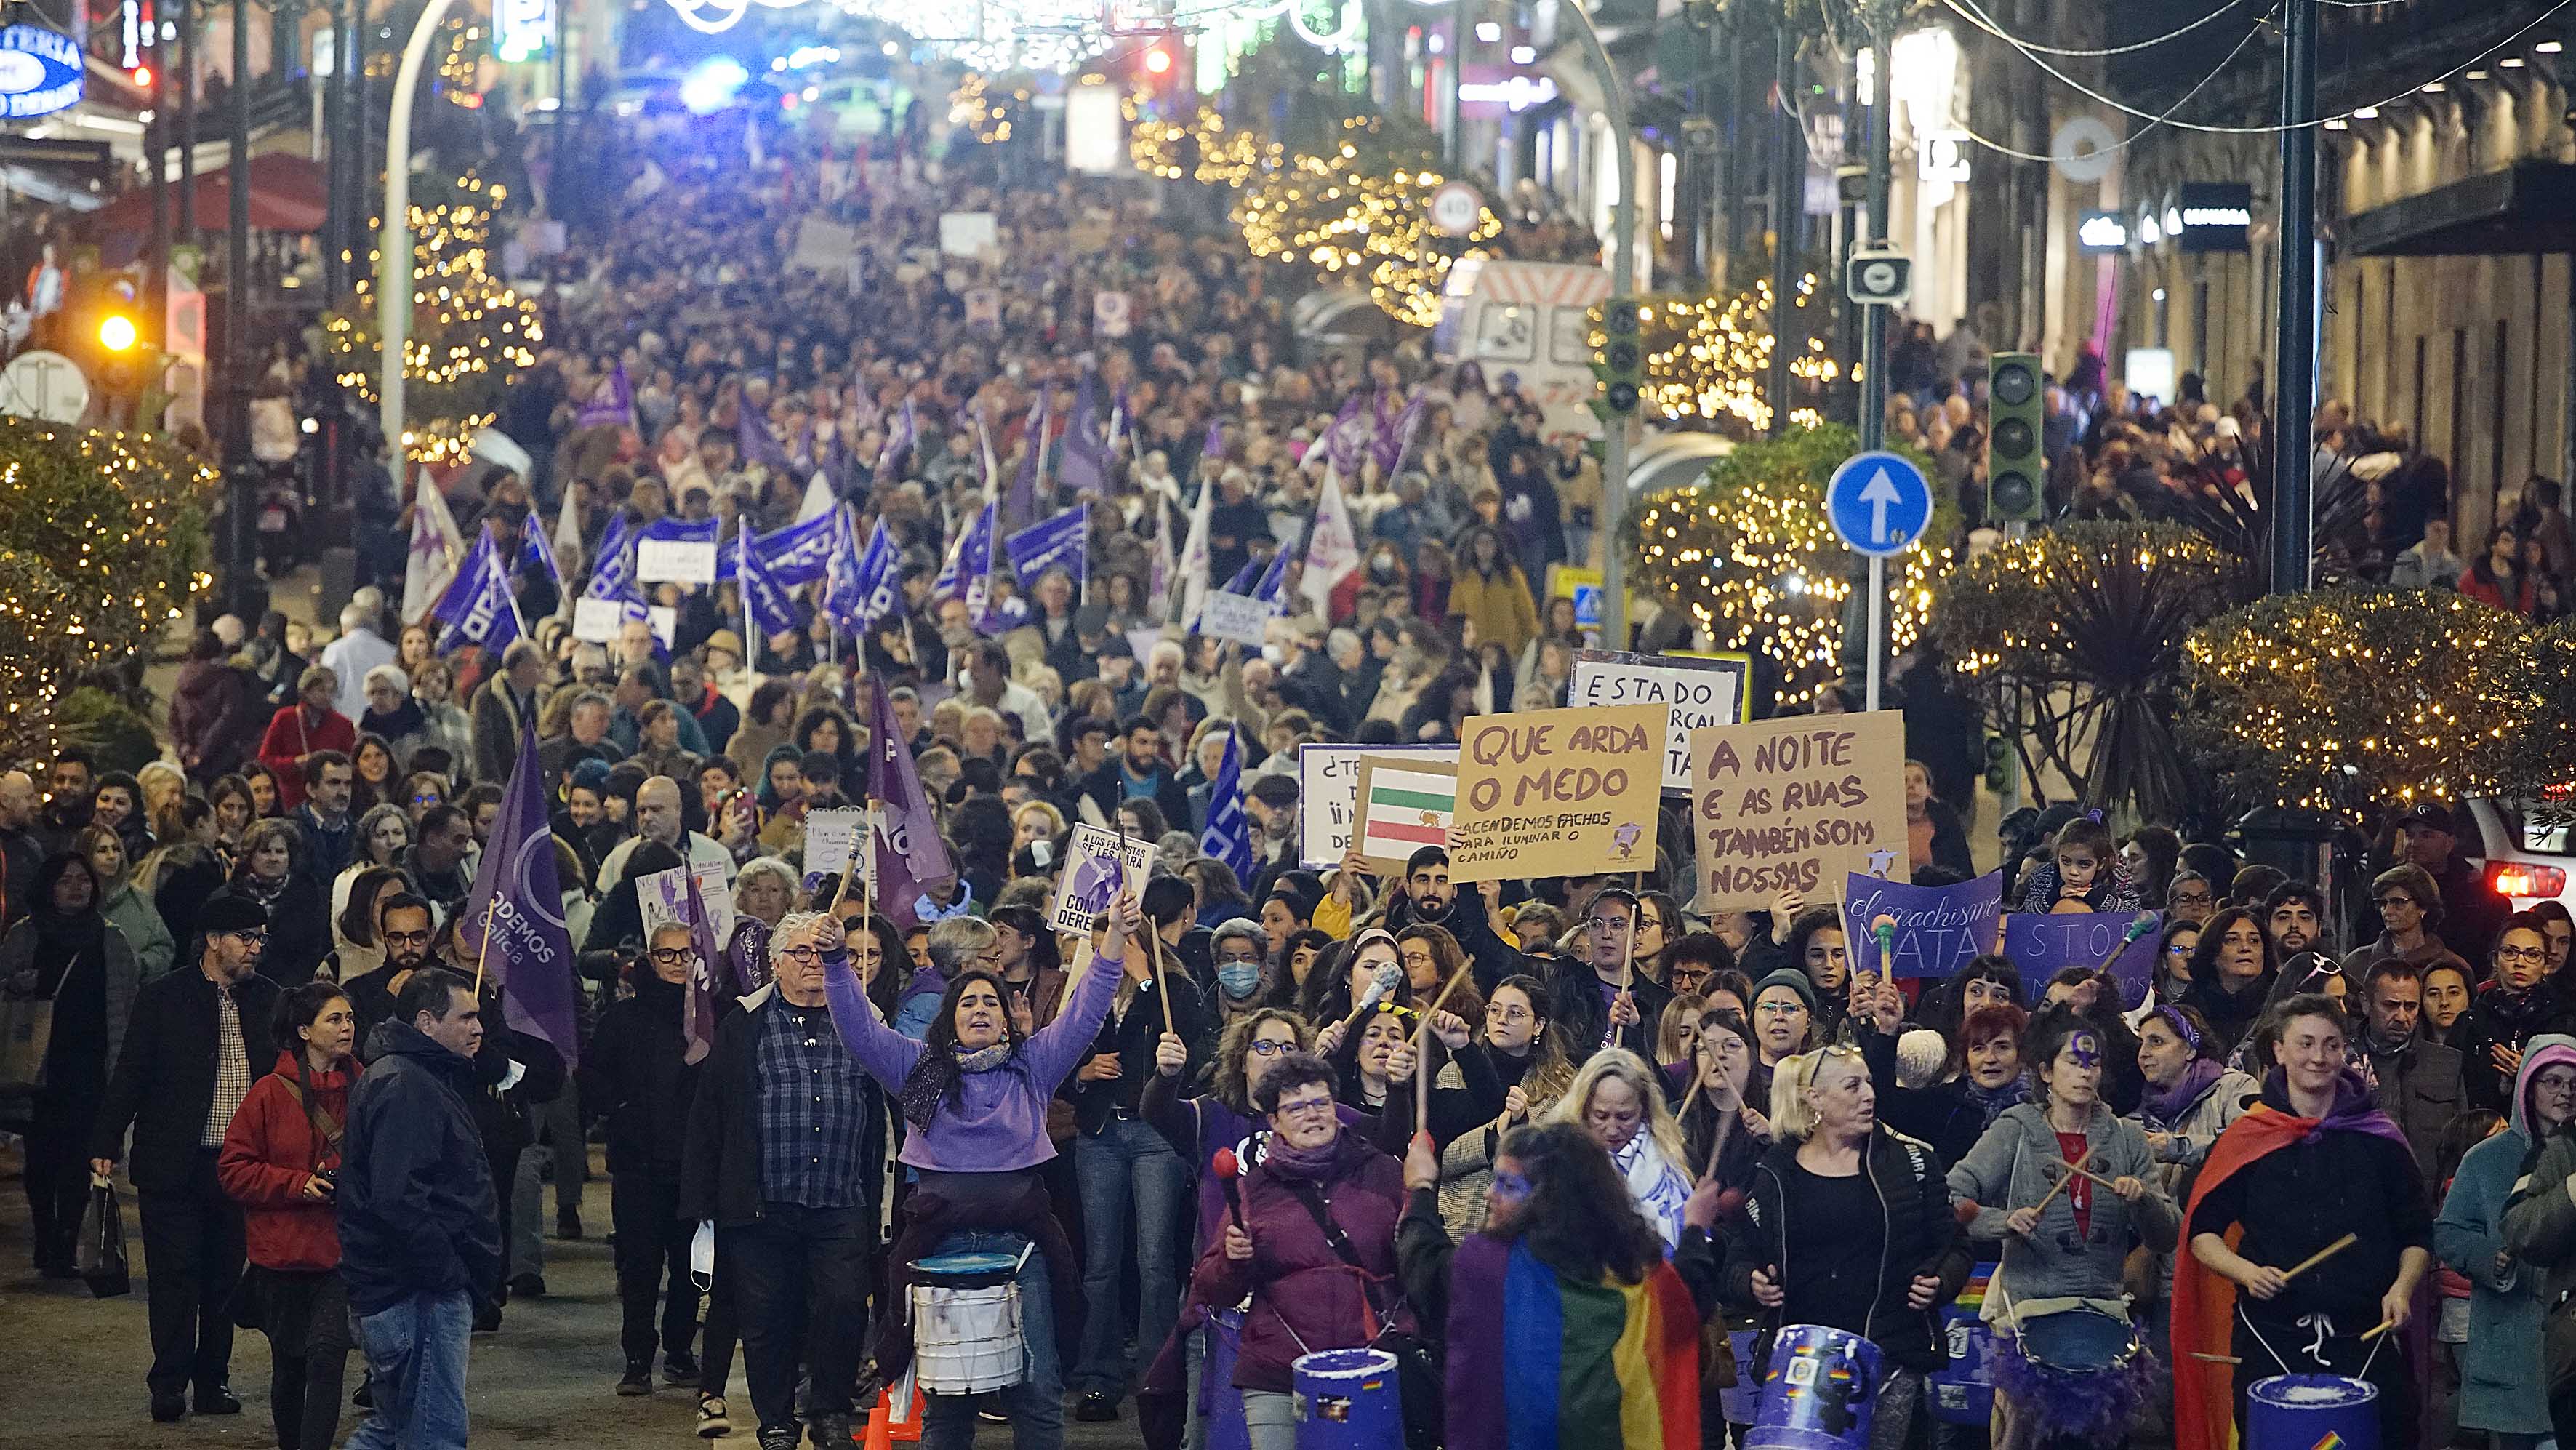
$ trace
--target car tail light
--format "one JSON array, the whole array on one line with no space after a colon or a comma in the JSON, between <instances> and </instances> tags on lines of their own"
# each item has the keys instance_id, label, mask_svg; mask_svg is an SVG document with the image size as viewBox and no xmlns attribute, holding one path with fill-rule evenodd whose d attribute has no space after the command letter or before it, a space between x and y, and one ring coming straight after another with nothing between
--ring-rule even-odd
<instances>
[{"instance_id":1,"label":"car tail light","mask_svg":"<svg viewBox=\"0 0 2576 1450\"><path fill-rule=\"evenodd\" d=\"M2499 895L2511 898L2556 898L2566 890L2567 872L2564 868L2521 862L2493 862L2487 868L2491 885Z\"/></svg>"}]
</instances>

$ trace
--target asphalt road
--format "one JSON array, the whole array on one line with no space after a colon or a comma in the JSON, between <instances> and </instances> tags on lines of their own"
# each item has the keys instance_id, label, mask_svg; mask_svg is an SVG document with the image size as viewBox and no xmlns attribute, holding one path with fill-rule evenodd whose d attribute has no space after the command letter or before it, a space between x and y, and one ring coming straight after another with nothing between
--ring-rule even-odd
<instances>
[{"instance_id":1,"label":"asphalt road","mask_svg":"<svg viewBox=\"0 0 2576 1450\"><path fill-rule=\"evenodd\" d=\"M165 1426L148 1418L143 1378L150 1357L139 1233L128 1192L125 1227L138 1274L131 1295L96 1301L79 1281L39 1281L29 1266L27 1209L13 1147L0 1151L0 1363L8 1366L0 1446L72 1450L269 1450L275 1443L268 1416L268 1344L256 1331L237 1334L231 1383L245 1410L236 1417L188 1417ZM738 1358L728 1399L737 1427L734 1435L711 1443L694 1438L694 1390L663 1389L646 1398L619 1398L612 1393L620 1368L611 1251L601 1238L608 1226L608 1185L596 1162L582 1212L590 1236L579 1242L547 1241L545 1300L513 1300L498 1334L474 1336L468 1374L473 1439L480 1445L572 1447L752 1447L749 1407ZM1131 1416L1114 1425L1077 1424L1067 1415L1068 1444L1086 1450L1137 1445ZM1008 1427L985 1425L979 1444L1008 1446ZM351 1408L343 1417L344 1438L366 1412Z\"/></svg>"}]
</instances>

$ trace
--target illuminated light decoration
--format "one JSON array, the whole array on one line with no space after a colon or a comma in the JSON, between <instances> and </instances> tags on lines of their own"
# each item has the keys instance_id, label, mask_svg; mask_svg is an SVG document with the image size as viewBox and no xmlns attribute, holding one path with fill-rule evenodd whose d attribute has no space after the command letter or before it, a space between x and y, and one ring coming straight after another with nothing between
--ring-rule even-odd
<instances>
[{"instance_id":1,"label":"illuminated light decoration","mask_svg":"<svg viewBox=\"0 0 2576 1450\"><path fill-rule=\"evenodd\" d=\"M1234 215L1247 248L1255 258L1293 262L1311 269L1318 283L1347 281L1365 286L1373 302L1391 316L1426 328L1438 322L1442 284L1456 261L1486 256L1480 245L1501 234L1501 219L1486 207L1467 236L1452 239L1435 231L1429 219L1430 197L1446 182L1433 149L1386 143L1378 120L1355 117L1342 123L1346 138L1329 156L1300 153L1273 161L1247 176Z\"/></svg>"},{"instance_id":2,"label":"illuminated light decoration","mask_svg":"<svg viewBox=\"0 0 2576 1450\"><path fill-rule=\"evenodd\" d=\"M1836 425L1801 427L1781 437L1748 442L1714 463L1703 482L1642 498L1630 518L1623 543L1635 550L1637 583L1681 603L1714 639L1716 649L1761 652L1774 663L1777 709L1806 705L1841 679L1845 603L1855 587L1846 576L1851 557L1816 503L1833 469L1859 448L1853 429ZM1917 545L1889 561L1886 630L1891 649L1902 653L1920 637L1936 585L1952 565L1949 549ZM1958 524L1953 509L1939 508L1926 539L1948 538Z\"/></svg>"},{"instance_id":3,"label":"illuminated light decoration","mask_svg":"<svg viewBox=\"0 0 2576 1450\"><path fill-rule=\"evenodd\" d=\"M1320 33L1309 21L1305 11L1318 0L1290 0L1284 11L1296 35L1328 53L1347 54L1354 52L1365 43L1365 25L1362 6L1355 0L1320 0L1339 12L1340 28L1331 34Z\"/></svg>"},{"instance_id":4,"label":"illuminated light decoration","mask_svg":"<svg viewBox=\"0 0 2576 1450\"><path fill-rule=\"evenodd\" d=\"M696 115L710 115L731 105L750 79L750 73L740 61L728 55L716 55L699 62L684 75L678 86L678 95L683 107Z\"/></svg>"},{"instance_id":5,"label":"illuminated light decoration","mask_svg":"<svg viewBox=\"0 0 2576 1450\"><path fill-rule=\"evenodd\" d=\"M98 339L102 348L111 353L124 353L136 345L139 335L135 322L124 314L111 313L101 321L98 331Z\"/></svg>"},{"instance_id":6,"label":"illuminated light decoration","mask_svg":"<svg viewBox=\"0 0 2576 1450\"><path fill-rule=\"evenodd\" d=\"M1457 87L1458 100L1464 104L1501 104L1514 113L1554 100L1559 93L1552 78L1515 75L1502 82L1464 82Z\"/></svg>"},{"instance_id":7,"label":"illuminated light decoration","mask_svg":"<svg viewBox=\"0 0 2576 1450\"><path fill-rule=\"evenodd\" d=\"M2519 617L2446 591L2328 589L2263 599L2200 627L2185 642L2188 679L2198 698L2183 731L2235 795L2249 802L2328 811L2354 818L2366 807L2490 793L2521 766L2514 757L2528 751L2535 632Z\"/></svg>"},{"instance_id":8,"label":"illuminated light decoration","mask_svg":"<svg viewBox=\"0 0 2576 1450\"><path fill-rule=\"evenodd\" d=\"M503 62L521 62L545 52L553 40L556 19L553 0L494 0L493 21L494 54Z\"/></svg>"},{"instance_id":9,"label":"illuminated light decoration","mask_svg":"<svg viewBox=\"0 0 2576 1450\"><path fill-rule=\"evenodd\" d=\"M1172 67L1172 61L1168 52L1159 46L1148 48L1144 56L1144 67L1148 72L1158 76L1168 73Z\"/></svg>"},{"instance_id":10,"label":"illuminated light decoration","mask_svg":"<svg viewBox=\"0 0 2576 1450\"><path fill-rule=\"evenodd\" d=\"M2091 211L2083 214L2078 230L2079 247L2084 251L2098 253L2124 250L2129 243L2129 229L2119 213L2112 211Z\"/></svg>"},{"instance_id":11,"label":"illuminated light decoration","mask_svg":"<svg viewBox=\"0 0 2576 1450\"><path fill-rule=\"evenodd\" d=\"M1513 64L1526 65L1535 63L1537 56L1535 48L1528 45L1519 45L1511 48L1509 55Z\"/></svg>"},{"instance_id":12,"label":"illuminated light decoration","mask_svg":"<svg viewBox=\"0 0 2576 1450\"><path fill-rule=\"evenodd\" d=\"M27 23L0 27L0 118L21 119L54 114L82 101L85 84L84 59L75 41L57 32Z\"/></svg>"},{"instance_id":13,"label":"illuminated light decoration","mask_svg":"<svg viewBox=\"0 0 2576 1450\"><path fill-rule=\"evenodd\" d=\"M669 0L680 21L692 29L706 34L719 34L731 29L749 12L750 0Z\"/></svg>"},{"instance_id":14,"label":"illuminated light decoration","mask_svg":"<svg viewBox=\"0 0 2576 1450\"><path fill-rule=\"evenodd\" d=\"M1774 341L1769 281L1735 295L1653 296L1640 302L1640 339L1645 355L1644 405L1670 419L1698 418L1729 426L1743 437L1768 430L1772 410L1765 393ZM1820 337L1809 334L1789 364L1792 375L1806 384L1823 385L1840 380L1843 371ZM1806 275L1792 307L1802 311L1817 306L1814 274ZM1601 366L1607 339L1595 317L1588 334L1595 366Z\"/></svg>"}]
</instances>

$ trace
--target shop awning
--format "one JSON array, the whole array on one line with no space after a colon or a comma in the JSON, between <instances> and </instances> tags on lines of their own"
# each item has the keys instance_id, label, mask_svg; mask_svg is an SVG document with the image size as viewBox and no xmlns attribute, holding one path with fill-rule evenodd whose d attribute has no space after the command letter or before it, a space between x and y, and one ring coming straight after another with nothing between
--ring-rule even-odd
<instances>
[{"instance_id":1,"label":"shop awning","mask_svg":"<svg viewBox=\"0 0 2576 1450\"><path fill-rule=\"evenodd\" d=\"M2341 224L2342 254L2348 256L2527 255L2576 251L2576 165L2537 161L2477 175L2359 213Z\"/></svg>"},{"instance_id":2,"label":"shop awning","mask_svg":"<svg viewBox=\"0 0 2576 1450\"><path fill-rule=\"evenodd\" d=\"M253 230L302 234L320 232L327 215L327 189L323 167L307 158L285 153L254 154L249 161L249 221ZM90 216L84 226L101 248L103 264L121 266L138 254L150 233L152 200L148 188L137 188ZM229 172L220 170L195 176L194 217L199 234L220 236L229 224Z\"/></svg>"}]
</instances>

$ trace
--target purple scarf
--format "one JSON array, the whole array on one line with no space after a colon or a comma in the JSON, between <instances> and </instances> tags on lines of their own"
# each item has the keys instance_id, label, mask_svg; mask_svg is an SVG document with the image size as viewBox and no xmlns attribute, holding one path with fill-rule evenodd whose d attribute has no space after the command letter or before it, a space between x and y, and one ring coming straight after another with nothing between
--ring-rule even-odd
<instances>
[{"instance_id":1,"label":"purple scarf","mask_svg":"<svg viewBox=\"0 0 2576 1450\"><path fill-rule=\"evenodd\" d=\"M2348 1070L2338 1075L2333 1103L2317 1122L2316 1128L2302 1141L2312 1141L2328 1131L2367 1132L2385 1139L2412 1153L2411 1147L2396 1124L2376 1105L2369 1087L2358 1073ZM2261 1095L2263 1103L2293 1117L2304 1116L2291 1106L2287 1095L2285 1070L2277 1067L2267 1075Z\"/></svg>"},{"instance_id":2,"label":"purple scarf","mask_svg":"<svg viewBox=\"0 0 2576 1450\"><path fill-rule=\"evenodd\" d=\"M2193 1059L2171 1087L2150 1090L2141 1105L2141 1117L2160 1130L2169 1130L2227 1071L2224 1064L2212 1059L2202 1057Z\"/></svg>"}]
</instances>

